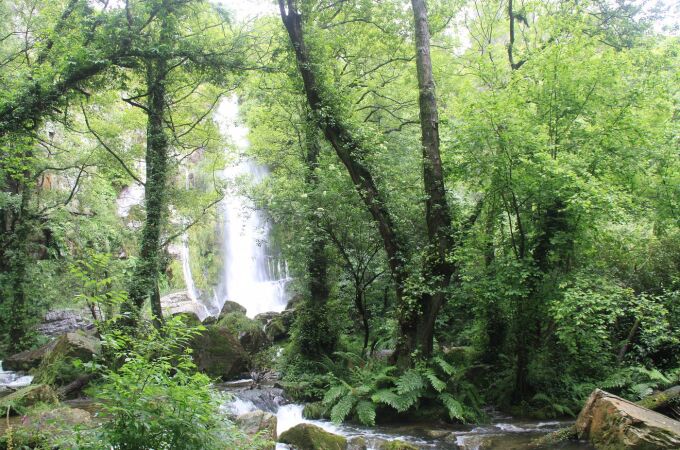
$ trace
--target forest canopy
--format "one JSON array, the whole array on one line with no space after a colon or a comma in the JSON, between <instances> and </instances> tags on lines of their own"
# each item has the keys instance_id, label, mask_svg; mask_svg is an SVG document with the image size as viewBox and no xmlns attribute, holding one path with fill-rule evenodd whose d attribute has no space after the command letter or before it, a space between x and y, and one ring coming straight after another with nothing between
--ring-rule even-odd
<instances>
[{"instance_id":1,"label":"forest canopy","mask_svg":"<svg viewBox=\"0 0 680 450\"><path fill-rule=\"evenodd\" d=\"M475 423L488 421L488 407L535 419L575 416L592 390L600 387L635 402L680 383L680 12L672 4L605 0L381 0L221 2L194 0L6 0L0 4L0 360L55 346L47 326L49 314L77 314L78 328L101 349L85 358L68 353L17 367L65 397L84 394L105 405L116 426L82 439L109 443L110 448L224 448L259 448L272 443L248 437L219 415L221 399L210 382L249 374L257 380L273 376L292 400L317 405L333 422L353 421L366 425L414 418ZM255 316L271 298L284 300L276 311ZM182 443L181 434L194 423L196 434ZM235 223L230 207L251 218ZM179 414L173 401L196 409Z\"/></svg>"}]
</instances>

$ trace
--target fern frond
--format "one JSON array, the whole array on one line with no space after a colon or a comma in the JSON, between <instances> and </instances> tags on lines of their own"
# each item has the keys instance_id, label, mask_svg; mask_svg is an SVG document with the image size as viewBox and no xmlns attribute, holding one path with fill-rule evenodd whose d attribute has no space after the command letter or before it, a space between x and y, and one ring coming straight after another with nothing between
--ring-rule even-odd
<instances>
[{"instance_id":1,"label":"fern frond","mask_svg":"<svg viewBox=\"0 0 680 450\"><path fill-rule=\"evenodd\" d=\"M437 377L435 373L432 369L428 369L424 371L424 374L427 379L432 387L439 393L440 393L446 389L446 383Z\"/></svg>"},{"instance_id":2,"label":"fern frond","mask_svg":"<svg viewBox=\"0 0 680 450\"><path fill-rule=\"evenodd\" d=\"M425 382L422 376L419 371L412 369L406 372L396 381L397 391L400 394L406 394L412 392L416 392L421 390L425 388Z\"/></svg>"},{"instance_id":3,"label":"fern frond","mask_svg":"<svg viewBox=\"0 0 680 450\"><path fill-rule=\"evenodd\" d=\"M351 395L347 395L342 397L338 403L331 409L331 414L330 414L332 422L341 423L349 415L353 407L356 402L356 398Z\"/></svg>"},{"instance_id":4,"label":"fern frond","mask_svg":"<svg viewBox=\"0 0 680 450\"><path fill-rule=\"evenodd\" d=\"M451 419L455 419L464 422L466 421L465 413L465 409L463 405L456 399L451 395L447 393L443 393L439 395L439 399L446 408L448 412Z\"/></svg>"},{"instance_id":5,"label":"fern frond","mask_svg":"<svg viewBox=\"0 0 680 450\"><path fill-rule=\"evenodd\" d=\"M327 406L333 404L344 395L347 393L347 389L345 385L340 384L335 386L334 386L328 390L324 396L322 403Z\"/></svg>"},{"instance_id":6,"label":"fern frond","mask_svg":"<svg viewBox=\"0 0 680 450\"><path fill-rule=\"evenodd\" d=\"M376 405L369 401L360 401L355 408L359 421L363 424L367 426L375 426L376 410Z\"/></svg>"},{"instance_id":7,"label":"fern frond","mask_svg":"<svg viewBox=\"0 0 680 450\"><path fill-rule=\"evenodd\" d=\"M440 357L434 357L433 360L445 374L450 376L454 374L455 370L455 367L450 364L442 358Z\"/></svg>"}]
</instances>

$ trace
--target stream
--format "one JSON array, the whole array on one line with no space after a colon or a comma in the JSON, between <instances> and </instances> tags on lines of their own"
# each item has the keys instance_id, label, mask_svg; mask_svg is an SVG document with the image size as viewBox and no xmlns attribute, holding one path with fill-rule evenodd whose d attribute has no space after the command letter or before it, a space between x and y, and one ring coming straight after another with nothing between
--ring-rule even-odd
<instances>
[{"instance_id":1,"label":"stream","mask_svg":"<svg viewBox=\"0 0 680 450\"><path fill-rule=\"evenodd\" d=\"M327 431L350 439L359 435L365 439L369 449L378 449L381 442L399 439L415 445L422 449L445 450L515 450L528 449L531 441L540 436L570 425L572 421L554 421L520 420L492 411L487 411L491 419L490 423L481 425L400 424L382 425L371 428L357 425L343 424L336 424L326 420L307 420L302 415L304 405L288 403L281 389L273 387L249 388L250 380L241 380L220 385L220 390L229 394L231 398L224 406L224 411L234 416L257 410L267 411L277 416L277 435L301 423L308 423L316 425ZM571 450L593 449L587 443L575 442L566 442L552 448ZM284 450L290 447L279 443L276 450Z\"/></svg>"}]
</instances>

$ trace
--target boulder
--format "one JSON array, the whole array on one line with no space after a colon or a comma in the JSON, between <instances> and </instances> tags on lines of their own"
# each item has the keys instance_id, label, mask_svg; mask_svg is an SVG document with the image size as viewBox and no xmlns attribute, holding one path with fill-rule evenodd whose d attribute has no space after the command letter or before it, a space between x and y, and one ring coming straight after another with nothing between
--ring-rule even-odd
<instances>
[{"instance_id":1,"label":"boulder","mask_svg":"<svg viewBox=\"0 0 680 450\"><path fill-rule=\"evenodd\" d=\"M2 365L3 369L13 371L27 371L30 369L38 367L44 358L53 348L56 342L55 340L36 349L24 351L8 357L2 361Z\"/></svg>"},{"instance_id":2,"label":"boulder","mask_svg":"<svg viewBox=\"0 0 680 450\"><path fill-rule=\"evenodd\" d=\"M245 307L240 304L236 302L230 301L225 301L224 305L223 305L219 315L218 320L228 314L236 312L241 314L245 316L247 311Z\"/></svg>"},{"instance_id":3,"label":"boulder","mask_svg":"<svg viewBox=\"0 0 680 450\"><path fill-rule=\"evenodd\" d=\"M13 424L12 443L12 448L71 448L71 445L65 446L63 442L69 440L76 431L94 427L90 413L85 410L67 407L59 407L47 411L33 412L26 416L19 422ZM0 442L0 448L4 448L3 444L7 447L7 442Z\"/></svg>"},{"instance_id":4,"label":"boulder","mask_svg":"<svg viewBox=\"0 0 680 450\"><path fill-rule=\"evenodd\" d=\"M253 319L259 322L263 325L265 325L270 321L276 317L277 317L281 314L273 311L271 312L266 312L258 314Z\"/></svg>"},{"instance_id":5,"label":"boulder","mask_svg":"<svg viewBox=\"0 0 680 450\"><path fill-rule=\"evenodd\" d=\"M277 315L277 316L273 318L265 325L264 330L267 337L270 341L275 342L280 341L284 339L288 336L289 327L287 327L281 315Z\"/></svg>"},{"instance_id":6,"label":"boulder","mask_svg":"<svg viewBox=\"0 0 680 450\"><path fill-rule=\"evenodd\" d=\"M23 413L24 410L39 403L57 403L57 394L50 386L42 384L28 386L20 389L0 399L0 411L5 411L9 408L10 412L14 414Z\"/></svg>"},{"instance_id":7,"label":"boulder","mask_svg":"<svg viewBox=\"0 0 680 450\"><path fill-rule=\"evenodd\" d=\"M42 334L51 337L56 337L65 333L89 329L94 326L90 312L85 310L62 309L64 310L55 310L47 312L43 319L42 323L37 327L37 331Z\"/></svg>"},{"instance_id":8,"label":"boulder","mask_svg":"<svg viewBox=\"0 0 680 450\"><path fill-rule=\"evenodd\" d=\"M248 369L248 356L238 340L226 329L215 326L209 326L199 334L192 341L193 355L194 361L199 369L212 377L218 377L227 380L236 377Z\"/></svg>"},{"instance_id":9,"label":"boulder","mask_svg":"<svg viewBox=\"0 0 680 450\"><path fill-rule=\"evenodd\" d=\"M366 440L363 436L354 436L348 440L347 449L345 450L367 450L368 448L368 444Z\"/></svg>"},{"instance_id":10,"label":"boulder","mask_svg":"<svg viewBox=\"0 0 680 450\"><path fill-rule=\"evenodd\" d=\"M59 358L65 358L67 357L80 359L85 362L92 360L95 355L100 353L101 349L101 344L100 340L93 336L73 332L62 335L57 339L51 351L45 357L53 360Z\"/></svg>"},{"instance_id":11,"label":"boulder","mask_svg":"<svg viewBox=\"0 0 680 450\"><path fill-rule=\"evenodd\" d=\"M680 422L598 389L596 389L587 400L577 419L576 430L579 438L590 441L597 449L606 450L626 449L639 450L680 449Z\"/></svg>"},{"instance_id":12,"label":"boulder","mask_svg":"<svg viewBox=\"0 0 680 450\"><path fill-rule=\"evenodd\" d=\"M236 425L247 434L251 436L257 435L259 432L261 437L270 440L274 443L276 442L277 435L276 431L277 427L277 419L275 415L261 410L256 410L238 416L235 420ZM272 449L276 446L273 444Z\"/></svg>"},{"instance_id":13,"label":"boulder","mask_svg":"<svg viewBox=\"0 0 680 450\"><path fill-rule=\"evenodd\" d=\"M288 310L293 310L297 308L304 300L303 296L299 294L296 294L290 298L287 304L285 309Z\"/></svg>"},{"instance_id":14,"label":"boulder","mask_svg":"<svg viewBox=\"0 0 680 450\"><path fill-rule=\"evenodd\" d=\"M386 441L380 444L378 448L380 450L419 450L419 447L409 443L399 440L392 440L390 441Z\"/></svg>"},{"instance_id":15,"label":"boulder","mask_svg":"<svg viewBox=\"0 0 680 450\"><path fill-rule=\"evenodd\" d=\"M55 340L36 349L22 352L11 356L4 360L2 365L5 370L18 371L25 371L41 366L44 360L47 362L54 361L59 359L76 358L86 362L92 360L94 354L98 354L101 349L100 341L95 337L87 335L82 332L69 332L60 336Z\"/></svg>"},{"instance_id":16,"label":"boulder","mask_svg":"<svg viewBox=\"0 0 680 450\"><path fill-rule=\"evenodd\" d=\"M296 450L345 450L347 446L347 441L344 437L330 433L315 425L303 423L296 426L282 433L279 438L279 442L293 446Z\"/></svg>"},{"instance_id":17,"label":"boulder","mask_svg":"<svg viewBox=\"0 0 680 450\"><path fill-rule=\"evenodd\" d=\"M161 306L164 314L172 316L179 314L183 314L194 315L200 323L205 319L210 316L209 312L204 304L196 300L193 300L187 291L181 291L166 295L161 298Z\"/></svg>"},{"instance_id":18,"label":"boulder","mask_svg":"<svg viewBox=\"0 0 680 450\"><path fill-rule=\"evenodd\" d=\"M238 339L242 346L249 354L253 354L257 353L271 345L271 341L265 332L260 329L252 329L239 333Z\"/></svg>"}]
</instances>

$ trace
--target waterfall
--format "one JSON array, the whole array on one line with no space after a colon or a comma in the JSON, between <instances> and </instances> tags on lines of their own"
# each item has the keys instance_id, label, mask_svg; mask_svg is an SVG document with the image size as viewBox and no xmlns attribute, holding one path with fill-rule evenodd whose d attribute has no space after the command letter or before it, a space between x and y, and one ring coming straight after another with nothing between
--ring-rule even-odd
<instances>
[{"instance_id":1,"label":"waterfall","mask_svg":"<svg viewBox=\"0 0 680 450\"><path fill-rule=\"evenodd\" d=\"M248 317L253 317L260 313L272 311L280 312L286 307L288 300L287 286L289 279L285 263L270 242L270 226L263 212L255 208L251 200L241 193L238 185L246 181L256 184L262 181L267 175L267 169L242 155L249 145L247 138L248 129L239 123L237 96L232 96L220 105L217 120L222 132L231 139L234 145L228 152L238 152L236 160L224 171L223 176L229 187L228 192L221 206L222 219L223 255L224 264L221 282L216 291L214 309L220 310L226 300L237 302L246 308Z\"/></svg>"},{"instance_id":2,"label":"waterfall","mask_svg":"<svg viewBox=\"0 0 680 450\"><path fill-rule=\"evenodd\" d=\"M180 257L182 265L183 276L187 292L189 297L192 301L197 302L199 298L199 293L195 285L192 274L190 263L190 259L189 240L188 231L185 230L182 234L181 241ZM185 176L185 189L190 190L189 174L189 170L188 166L184 166ZM186 226L186 222L182 225Z\"/></svg>"}]
</instances>

